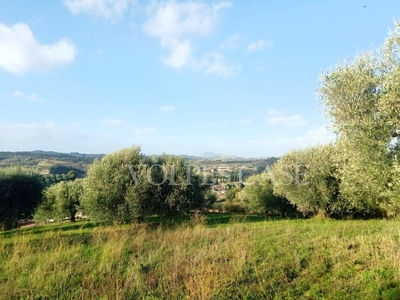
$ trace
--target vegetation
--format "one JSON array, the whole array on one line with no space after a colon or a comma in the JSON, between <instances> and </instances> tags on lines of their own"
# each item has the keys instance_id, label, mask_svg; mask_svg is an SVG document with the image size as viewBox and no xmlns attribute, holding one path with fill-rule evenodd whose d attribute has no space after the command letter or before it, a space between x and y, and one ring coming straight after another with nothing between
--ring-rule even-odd
<instances>
[{"instance_id":1,"label":"vegetation","mask_svg":"<svg viewBox=\"0 0 400 300\"><path fill-rule=\"evenodd\" d=\"M100 159L105 155L101 154L68 153L61 153L50 151L28 151L26 152L0 152L0 168L3 168L15 166L19 166L31 169L36 170L48 178L48 181L53 182L57 182L62 181L55 178L55 175L66 175L69 171L73 170L78 178L83 178L85 175L89 165L96 159Z\"/></svg>"},{"instance_id":2,"label":"vegetation","mask_svg":"<svg viewBox=\"0 0 400 300\"><path fill-rule=\"evenodd\" d=\"M396 216L400 210L400 127L400 23L395 23L395 28L380 49L357 56L352 62L346 61L322 75L319 95L332 121L337 140L334 144L315 146L286 153L270 168L268 163L261 161L250 167L247 162L226 162L229 166L202 166L200 161L195 165L180 157L166 155L150 157L143 156L139 147L127 148L105 156L91 164L84 180L77 179L85 170L73 168L72 163L81 165L94 157L71 153L68 164L51 164L45 179L38 173L17 167L0 170L0 226L8 231L0 233L0 282L4 299L228 299L397 299L400 293L399 220L337 221L325 217L339 218ZM44 226L23 230L8 230L18 226L20 218L31 217L36 207L36 220L63 219L66 215L74 222L77 211L82 208L95 223ZM295 216L296 210L306 217L324 217L298 220L271 220L278 215ZM212 207L235 214L204 215L200 212ZM0 153L0 165L10 165L10 156ZM26 155L21 155L32 166L36 166ZM237 215L245 212L259 215Z\"/></svg>"},{"instance_id":3,"label":"vegetation","mask_svg":"<svg viewBox=\"0 0 400 300\"><path fill-rule=\"evenodd\" d=\"M336 175L335 164L333 160L335 150L334 145L328 145L311 147L307 149L291 151L283 156L273 167L270 173L271 178L274 182L274 193L289 200L304 216L325 215L331 215L335 213L345 213L348 209L342 200L339 193L339 181Z\"/></svg>"},{"instance_id":4,"label":"vegetation","mask_svg":"<svg viewBox=\"0 0 400 300\"><path fill-rule=\"evenodd\" d=\"M77 179L74 181L63 181L47 188L44 192L44 198L39 207L35 213L35 219L38 221L57 220L55 219L61 220L65 218L69 218L74 223L76 219L76 214L80 207L80 201L82 196L83 190L83 184L81 179Z\"/></svg>"},{"instance_id":5,"label":"vegetation","mask_svg":"<svg viewBox=\"0 0 400 300\"><path fill-rule=\"evenodd\" d=\"M394 215L399 209L399 203L398 198L400 189L398 167L399 142L398 138L400 129L398 125L400 120L399 84L400 74L400 23L395 22L395 29L390 32L382 47L372 51L358 55L353 61L346 61L322 75L319 93L321 99L332 122L333 130L338 134L338 159L340 163L338 167L340 181L340 191L353 206L369 211L376 211L383 210Z\"/></svg>"},{"instance_id":6,"label":"vegetation","mask_svg":"<svg viewBox=\"0 0 400 300\"><path fill-rule=\"evenodd\" d=\"M318 299L397 299L400 289L398 233L400 223L387 221L335 221L323 219L299 220L279 220L250 223L243 220L238 224L232 216L231 223L209 227L202 216L177 227L154 227L142 224L126 226L102 227L93 227L91 223L79 222L74 224L44 226L35 228L4 233L0 240L0 280L2 288L0 299Z\"/></svg>"},{"instance_id":7,"label":"vegetation","mask_svg":"<svg viewBox=\"0 0 400 300\"><path fill-rule=\"evenodd\" d=\"M0 170L0 229L8 230L19 226L19 220L31 217L35 209L40 203L42 199L42 193L44 186L42 177L39 174L26 169L16 167L12 168L8 168Z\"/></svg>"},{"instance_id":8,"label":"vegetation","mask_svg":"<svg viewBox=\"0 0 400 300\"><path fill-rule=\"evenodd\" d=\"M254 175L248 178L246 185L243 190L239 193L238 197L244 205L247 210L253 213L262 214L269 214L281 215L292 214L296 212L296 208L285 198L278 196L274 195L274 188L273 183L268 173L263 173L265 174Z\"/></svg>"},{"instance_id":9,"label":"vegetation","mask_svg":"<svg viewBox=\"0 0 400 300\"><path fill-rule=\"evenodd\" d=\"M124 149L104 157L101 161L97 161L89 168L88 175L84 183L84 191L82 202L85 209L92 219L109 223L127 223L143 220L146 215L156 214L160 216L173 215L180 213L186 213L191 210L206 207L211 207L212 203L206 203L207 199L213 201L214 197L205 197L206 191L210 185L202 185L203 181L201 176L194 174L194 170L188 167L182 158L170 156L154 157L147 158L141 154L138 146Z\"/></svg>"}]
</instances>

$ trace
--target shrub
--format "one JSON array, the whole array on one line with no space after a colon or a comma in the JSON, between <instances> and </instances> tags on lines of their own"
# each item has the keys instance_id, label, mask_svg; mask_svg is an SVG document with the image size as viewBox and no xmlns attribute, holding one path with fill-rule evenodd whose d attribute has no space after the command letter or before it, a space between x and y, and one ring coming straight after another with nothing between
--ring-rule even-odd
<instances>
[{"instance_id":1,"label":"shrub","mask_svg":"<svg viewBox=\"0 0 400 300\"><path fill-rule=\"evenodd\" d=\"M35 209L40 203L42 199L42 193L44 186L44 178L39 174L30 170L19 168L8 168L6 169L0 170L0 228L7 230L20 226L19 225L17 220L31 217Z\"/></svg>"}]
</instances>

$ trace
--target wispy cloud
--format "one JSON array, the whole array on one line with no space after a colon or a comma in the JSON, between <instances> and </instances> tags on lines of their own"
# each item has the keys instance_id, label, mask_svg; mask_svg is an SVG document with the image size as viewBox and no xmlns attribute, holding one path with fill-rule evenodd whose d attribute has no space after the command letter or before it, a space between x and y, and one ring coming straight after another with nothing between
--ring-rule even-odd
<instances>
[{"instance_id":1,"label":"wispy cloud","mask_svg":"<svg viewBox=\"0 0 400 300\"><path fill-rule=\"evenodd\" d=\"M274 125L281 125L294 127L298 126L302 126L308 123L309 122L308 120L304 120L301 115L287 115L285 111L277 111L271 110L268 112L268 116L265 121L269 124Z\"/></svg>"},{"instance_id":2,"label":"wispy cloud","mask_svg":"<svg viewBox=\"0 0 400 300\"><path fill-rule=\"evenodd\" d=\"M223 1L212 4L191 1L183 2L177 2L172 0L167 2L154 2L147 7L148 19L143 25L144 32L159 39L161 47L169 52L161 56L160 60L165 65L177 69L186 68L203 71L207 74L214 74L218 76L227 77L233 76L238 72L236 68L227 64L224 57L221 53L217 52L209 54L204 54L199 58L195 57L194 52L193 39L199 37L205 37L211 34L219 21L221 12L225 9L233 6L229 1Z\"/></svg>"},{"instance_id":3,"label":"wispy cloud","mask_svg":"<svg viewBox=\"0 0 400 300\"><path fill-rule=\"evenodd\" d=\"M19 90L13 92L12 96L17 99L19 98L27 100L31 102L43 102L43 98L42 100L36 93L31 93L27 94L21 91L17 91Z\"/></svg>"},{"instance_id":4,"label":"wispy cloud","mask_svg":"<svg viewBox=\"0 0 400 300\"><path fill-rule=\"evenodd\" d=\"M37 71L46 71L72 63L75 59L77 51L75 46L68 38L63 38L53 44L40 44L35 38L29 26L24 23L18 23L9 27L0 22L0 67L11 73L22 75L32 70Z\"/></svg>"},{"instance_id":5,"label":"wispy cloud","mask_svg":"<svg viewBox=\"0 0 400 300\"><path fill-rule=\"evenodd\" d=\"M238 75L241 69L241 65L231 65L227 63L224 56L217 52L205 55L202 59L193 64L194 68L202 70L207 74L211 75L215 75L218 77L222 77L227 78L234 77Z\"/></svg>"},{"instance_id":6,"label":"wispy cloud","mask_svg":"<svg viewBox=\"0 0 400 300\"><path fill-rule=\"evenodd\" d=\"M123 121L119 119L103 119L102 118L101 123L108 126L113 126L118 127L126 125L127 124Z\"/></svg>"},{"instance_id":7,"label":"wispy cloud","mask_svg":"<svg viewBox=\"0 0 400 300\"><path fill-rule=\"evenodd\" d=\"M257 51L264 50L268 47L272 47L272 43L271 42L267 42L264 40L261 39L255 42L250 43L247 47L247 52L252 52Z\"/></svg>"},{"instance_id":8,"label":"wispy cloud","mask_svg":"<svg viewBox=\"0 0 400 300\"><path fill-rule=\"evenodd\" d=\"M144 129L139 128L135 129L134 133L137 134L149 134L153 133L158 129L155 127L149 127L147 128L142 128Z\"/></svg>"},{"instance_id":9,"label":"wispy cloud","mask_svg":"<svg viewBox=\"0 0 400 300\"><path fill-rule=\"evenodd\" d=\"M335 140L335 134L330 131L325 127L321 127L317 128L308 130L303 134L291 137L283 137L276 139L271 140L265 142L272 146L289 146L290 148L299 147L308 147L314 145L321 144L325 144L331 142Z\"/></svg>"},{"instance_id":10,"label":"wispy cloud","mask_svg":"<svg viewBox=\"0 0 400 300\"><path fill-rule=\"evenodd\" d=\"M246 118L242 120L241 119L241 124L247 124L252 123L253 120L250 118Z\"/></svg>"},{"instance_id":11,"label":"wispy cloud","mask_svg":"<svg viewBox=\"0 0 400 300\"><path fill-rule=\"evenodd\" d=\"M1 124L0 122L0 143L3 149L7 149L11 151L17 151L23 149L40 149L45 150L50 149L54 151L68 151L65 149L70 149L70 151L77 151L77 146L81 144L86 144L90 138L89 136L81 132L73 130L69 127L58 126L52 123L41 124L41 123Z\"/></svg>"},{"instance_id":12,"label":"wispy cloud","mask_svg":"<svg viewBox=\"0 0 400 300\"><path fill-rule=\"evenodd\" d=\"M64 5L69 9L72 14L77 15L75 14L85 13L89 15L106 19L114 21L114 20L123 18L123 15L128 8L130 4L134 3L137 1L129 0L65 0Z\"/></svg>"},{"instance_id":13,"label":"wispy cloud","mask_svg":"<svg viewBox=\"0 0 400 300\"><path fill-rule=\"evenodd\" d=\"M222 42L218 48L218 50L224 51L225 50L233 50L238 48L242 38L240 35L236 34L227 38Z\"/></svg>"},{"instance_id":14,"label":"wispy cloud","mask_svg":"<svg viewBox=\"0 0 400 300\"><path fill-rule=\"evenodd\" d=\"M165 112L169 112L175 110L175 107L172 105L167 105L163 106L160 106L159 109Z\"/></svg>"}]
</instances>

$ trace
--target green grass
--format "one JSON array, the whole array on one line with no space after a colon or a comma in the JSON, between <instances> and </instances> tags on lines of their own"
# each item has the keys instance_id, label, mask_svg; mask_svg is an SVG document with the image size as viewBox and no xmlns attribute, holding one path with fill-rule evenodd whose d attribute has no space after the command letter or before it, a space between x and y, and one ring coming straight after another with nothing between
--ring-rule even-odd
<instances>
[{"instance_id":1,"label":"green grass","mask_svg":"<svg viewBox=\"0 0 400 300\"><path fill-rule=\"evenodd\" d=\"M188 220L178 220L174 223L160 226L155 223L125 226L105 227L89 222L65 223L0 233L0 299L400 299L400 222L383 220L355 221L339 221L323 219L297 220L266 220L262 217L252 216L208 215Z\"/></svg>"}]
</instances>

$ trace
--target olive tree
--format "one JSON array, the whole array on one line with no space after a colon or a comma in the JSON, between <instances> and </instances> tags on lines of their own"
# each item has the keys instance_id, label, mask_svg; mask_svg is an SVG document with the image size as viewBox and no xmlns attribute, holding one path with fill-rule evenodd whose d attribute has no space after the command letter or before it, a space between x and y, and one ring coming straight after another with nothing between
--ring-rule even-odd
<instances>
[{"instance_id":1,"label":"olive tree","mask_svg":"<svg viewBox=\"0 0 400 300\"><path fill-rule=\"evenodd\" d=\"M82 203L85 210L91 218L109 223L126 223L138 221L142 221L146 215L155 214L162 216L169 216L179 213L185 213L192 209L200 208L211 204L206 201L212 199L204 196L208 186L202 184L202 177L195 174L195 170L186 164L182 158L168 155L149 157L142 155L138 146L121 150L105 156L101 161L95 161L90 167L84 185L84 191Z\"/></svg>"},{"instance_id":2,"label":"olive tree","mask_svg":"<svg viewBox=\"0 0 400 300\"><path fill-rule=\"evenodd\" d=\"M273 190L275 195L283 197L287 199L294 205L296 205L298 211L302 213L306 216L312 216L317 214L328 215L344 212L349 209L348 204L341 197L339 191L339 181L337 177L335 162L334 160L335 148L331 143L327 145L321 145L299 150L294 150L282 156L272 167L270 176L274 184Z\"/></svg>"},{"instance_id":3,"label":"olive tree","mask_svg":"<svg viewBox=\"0 0 400 300\"><path fill-rule=\"evenodd\" d=\"M0 170L0 229L8 230L19 226L18 221L19 219L31 217L35 209L40 203L42 200L42 193L44 186L44 178L38 173L31 170L20 168L8 168L6 169Z\"/></svg>"},{"instance_id":4,"label":"olive tree","mask_svg":"<svg viewBox=\"0 0 400 300\"><path fill-rule=\"evenodd\" d=\"M45 189L44 193L44 197L43 201L37 210L35 214L35 220L45 221L49 219L63 219L68 217L72 222L76 222L76 214L80 207L80 202L83 191L82 179L77 179L73 181L63 181L56 184L52 185Z\"/></svg>"},{"instance_id":5,"label":"olive tree","mask_svg":"<svg viewBox=\"0 0 400 300\"><path fill-rule=\"evenodd\" d=\"M179 213L185 213L192 209L202 208L205 204L204 194L205 188L201 186L200 178L194 174L192 170L181 157L162 155L163 156L151 157L144 159L144 164L139 174L140 178L136 184L131 186L129 190L129 197L127 197L127 202L138 217L143 218L145 214L156 214L160 216L170 216Z\"/></svg>"},{"instance_id":6,"label":"olive tree","mask_svg":"<svg viewBox=\"0 0 400 300\"><path fill-rule=\"evenodd\" d=\"M286 199L282 197L278 196L273 193L273 183L270 176L266 173L251 175L246 181L245 186L243 190L239 192L238 196L244 205L246 209L252 212L260 214L265 214L270 213L284 215L288 213L292 213L296 211L295 207Z\"/></svg>"},{"instance_id":7,"label":"olive tree","mask_svg":"<svg viewBox=\"0 0 400 300\"><path fill-rule=\"evenodd\" d=\"M341 181L340 187L344 196L356 206L367 210L376 211L382 208L389 210L397 210L398 206L399 174L397 166L398 162L400 122L400 24L395 21L395 29L390 32L383 45L375 50L357 55L353 61L347 60L337 65L332 69L322 74L320 81L321 86L318 92L320 98L332 123L332 129L338 134L338 158L341 162L338 168Z\"/></svg>"},{"instance_id":8,"label":"olive tree","mask_svg":"<svg viewBox=\"0 0 400 300\"><path fill-rule=\"evenodd\" d=\"M104 156L101 161L95 160L89 168L84 183L84 192L82 196L82 204L85 210L92 219L109 223L125 223L133 221L135 215L132 207L126 199L131 196L132 189L136 182L138 182L142 173L142 166L144 163L144 158L140 151L140 147L133 147L123 149L114 153ZM133 179L129 168L138 177ZM141 193L146 193L146 189L137 192Z\"/></svg>"}]
</instances>

